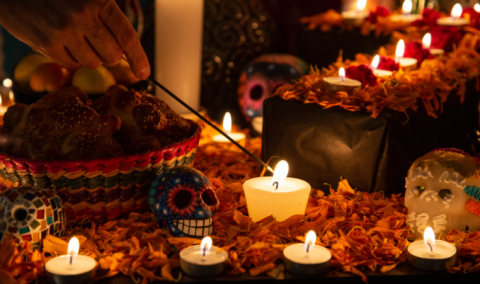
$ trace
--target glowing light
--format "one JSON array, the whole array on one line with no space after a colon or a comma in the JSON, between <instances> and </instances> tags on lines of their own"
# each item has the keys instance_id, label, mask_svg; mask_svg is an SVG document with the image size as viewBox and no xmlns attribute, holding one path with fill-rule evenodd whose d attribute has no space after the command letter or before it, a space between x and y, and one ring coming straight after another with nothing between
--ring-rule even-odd
<instances>
[{"instance_id":1,"label":"glowing light","mask_svg":"<svg viewBox=\"0 0 480 284\"><path fill-rule=\"evenodd\" d=\"M372 69L377 69L380 61L380 59L379 55L375 55L375 56L372 61L370 65Z\"/></svg>"},{"instance_id":2,"label":"glowing light","mask_svg":"<svg viewBox=\"0 0 480 284\"><path fill-rule=\"evenodd\" d=\"M67 254L71 257L67 257L67 260L70 264L71 265L73 264L73 260L76 255L78 255L79 247L80 249L79 241L76 237L72 237L69 242L68 245Z\"/></svg>"},{"instance_id":3,"label":"glowing light","mask_svg":"<svg viewBox=\"0 0 480 284\"><path fill-rule=\"evenodd\" d=\"M339 70L339 75L338 73L339 78L341 81L345 81L346 73L345 74L345 70L342 66Z\"/></svg>"},{"instance_id":4,"label":"glowing light","mask_svg":"<svg viewBox=\"0 0 480 284\"><path fill-rule=\"evenodd\" d=\"M457 19L461 17L463 11L462 7L458 2L457 5L456 3L452 9L451 14L451 16L452 18Z\"/></svg>"},{"instance_id":5,"label":"glowing light","mask_svg":"<svg viewBox=\"0 0 480 284\"><path fill-rule=\"evenodd\" d=\"M431 44L431 42L432 38L430 33L426 33L422 40L422 42L423 48L428 49L430 48Z\"/></svg>"},{"instance_id":6,"label":"glowing light","mask_svg":"<svg viewBox=\"0 0 480 284\"><path fill-rule=\"evenodd\" d=\"M430 251L432 254L435 250L435 235L433 230L431 227L427 227L425 230L424 235L424 239L425 245L428 251Z\"/></svg>"},{"instance_id":7,"label":"glowing light","mask_svg":"<svg viewBox=\"0 0 480 284\"><path fill-rule=\"evenodd\" d=\"M366 5L367 0L358 0L356 6L356 10L359 11L365 10L364 9Z\"/></svg>"},{"instance_id":8,"label":"glowing light","mask_svg":"<svg viewBox=\"0 0 480 284\"><path fill-rule=\"evenodd\" d=\"M400 40L397 45L395 55L395 62L397 62L397 64L402 57L403 59L405 48L405 44L403 40Z\"/></svg>"},{"instance_id":9,"label":"glowing light","mask_svg":"<svg viewBox=\"0 0 480 284\"><path fill-rule=\"evenodd\" d=\"M7 78L3 80L3 86L6 88L11 88L12 86L12 80L8 78Z\"/></svg>"},{"instance_id":10,"label":"glowing light","mask_svg":"<svg viewBox=\"0 0 480 284\"><path fill-rule=\"evenodd\" d=\"M474 6L474 10L478 13L480 13L480 4L478 3L477 2Z\"/></svg>"},{"instance_id":11,"label":"glowing light","mask_svg":"<svg viewBox=\"0 0 480 284\"><path fill-rule=\"evenodd\" d=\"M312 230L308 232L305 239L305 244L304 248L307 255L310 251L312 251L315 245L316 239L316 235L314 231Z\"/></svg>"},{"instance_id":12,"label":"glowing light","mask_svg":"<svg viewBox=\"0 0 480 284\"><path fill-rule=\"evenodd\" d=\"M289 166L287 162L284 159L277 164L275 168L274 173L272 180L272 185L276 183L279 183L275 186L279 186L283 183L287 176L289 170Z\"/></svg>"},{"instance_id":13,"label":"glowing light","mask_svg":"<svg viewBox=\"0 0 480 284\"><path fill-rule=\"evenodd\" d=\"M200 253L205 257L208 253L210 250L212 246L212 240L211 238L207 236L208 237L203 238L200 247Z\"/></svg>"},{"instance_id":14,"label":"glowing light","mask_svg":"<svg viewBox=\"0 0 480 284\"><path fill-rule=\"evenodd\" d=\"M226 133L230 133L231 131L232 125L232 121L231 114L228 112L227 111L224 117L223 124L223 129Z\"/></svg>"},{"instance_id":15,"label":"glowing light","mask_svg":"<svg viewBox=\"0 0 480 284\"><path fill-rule=\"evenodd\" d=\"M407 15L411 13L412 9L412 1L410 0L405 0L402 6L402 13Z\"/></svg>"},{"instance_id":16,"label":"glowing light","mask_svg":"<svg viewBox=\"0 0 480 284\"><path fill-rule=\"evenodd\" d=\"M9 98L12 104L15 104L14 96L13 91L10 91L9 94ZM1 106L1 102L0 100L0 104Z\"/></svg>"}]
</instances>

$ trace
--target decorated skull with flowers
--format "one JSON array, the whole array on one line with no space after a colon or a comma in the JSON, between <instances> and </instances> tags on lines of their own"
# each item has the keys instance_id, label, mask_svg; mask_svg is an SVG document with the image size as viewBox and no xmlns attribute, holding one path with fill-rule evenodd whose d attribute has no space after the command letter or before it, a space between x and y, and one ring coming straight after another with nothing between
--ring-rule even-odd
<instances>
[{"instance_id":1,"label":"decorated skull with flowers","mask_svg":"<svg viewBox=\"0 0 480 284\"><path fill-rule=\"evenodd\" d=\"M177 167L166 171L156 178L152 184L149 191L149 204L158 221L162 223L170 232L174 236L185 236L201 238L212 233L213 229L213 215L218 211L219 205L219 201L209 181L201 172L189 167Z\"/></svg>"}]
</instances>

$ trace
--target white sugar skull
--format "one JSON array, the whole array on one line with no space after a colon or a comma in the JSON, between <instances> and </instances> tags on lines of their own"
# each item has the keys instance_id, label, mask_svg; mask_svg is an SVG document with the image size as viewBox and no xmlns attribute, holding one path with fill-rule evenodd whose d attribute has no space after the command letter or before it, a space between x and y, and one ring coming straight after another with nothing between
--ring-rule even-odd
<instances>
[{"instance_id":1,"label":"white sugar skull","mask_svg":"<svg viewBox=\"0 0 480 284\"><path fill-rule=\"evenodd\" d=\"M415 161L409 170L406 182L405 204L408 210L407 224L409 225L414 238L423 238L423 234L426 227L432 227L437 236L441 233L446 234L453 229L463 230L468 229L472 231L480 229L480 217L468 209L467 203L476 202L467 194L467 190L473 193L477 191L470 185L477 184L480 188L480 180L477 180L480 165L477 159L461 151L454 149L440 149L429 153Z\"/></svg>"}]
</instances>

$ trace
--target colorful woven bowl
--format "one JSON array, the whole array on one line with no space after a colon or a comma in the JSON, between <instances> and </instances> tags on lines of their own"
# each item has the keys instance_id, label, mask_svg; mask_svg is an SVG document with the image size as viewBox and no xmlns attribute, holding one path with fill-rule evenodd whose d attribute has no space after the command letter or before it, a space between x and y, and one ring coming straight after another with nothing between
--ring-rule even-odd
<instances>
[{"instance_id":1,"label":"colorful woven bowl","mask_svg":"<svg viewBox=\"0 0 480 284\"><path fill-rule=\"evenodd\" d=\"M102 222L128 216L130 212L141 212L149 210L148 199L148 190L155 177L159 175L166 169L178 166L192 166L201 133L201 126L190 121L195 130L193 135L184 140L162 148L144 153L104 159L69 161L46 161L18 158L0 152L0 182L4 184L0 192L21 185L33 185L43 188L54 188L62 200L66 214L67 223L71 224L89 221Z\"/></svg>"}]
</instances>

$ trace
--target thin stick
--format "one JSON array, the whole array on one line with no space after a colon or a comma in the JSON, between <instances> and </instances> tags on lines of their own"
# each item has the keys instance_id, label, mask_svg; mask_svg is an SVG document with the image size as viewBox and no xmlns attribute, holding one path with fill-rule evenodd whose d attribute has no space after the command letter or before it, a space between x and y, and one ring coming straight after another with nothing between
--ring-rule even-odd
<instances>
[{"instance_id":1,"label":"thin stick","mask_svg":"<svg viewBox=\"0 0 480 284\"><path fill-rule=\"evenodd\" d=\"M264 162L255 156L225 133L215 125L209 121L199 113L188 105L175 95L169 90L161 84L151 77L149 77L150 82L151 81L160 88L173 98L182 105L197 116L199 118L202 120L221 134L236 146L268 170L273 173L273 169L268 165Z\"/></svg>"}]
</instances>

